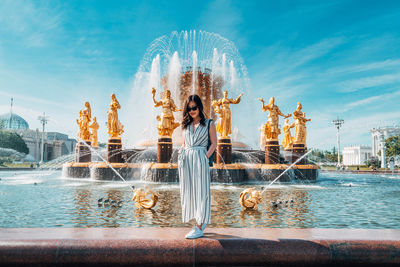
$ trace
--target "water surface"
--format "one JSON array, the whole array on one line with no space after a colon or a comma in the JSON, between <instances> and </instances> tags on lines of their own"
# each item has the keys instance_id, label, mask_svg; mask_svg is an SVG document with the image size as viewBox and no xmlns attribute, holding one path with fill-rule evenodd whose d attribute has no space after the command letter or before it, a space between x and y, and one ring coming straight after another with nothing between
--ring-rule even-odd
<instances>
[{"instance_id":1,"label":"water surface","mask_svg":"<svg viewBox=\"0 0 400 267\"><path fill-rule=\"evenodd\" d=\"M259 206L258 211L244 211L238 201L240 192L251 185L239 185L211 184L212 202L211 227L277 227L300 228L400 228L400 176L328 173L322 173L315 183L306 183L296 182L288 184L276 183L263 193L263 201ZM144 183L139 181L130 181L129 185L140 187L148 186L159 194L159 202L153 210L136 209L132 200L132 190L123 182L102 182L85 179L63 178L60 171L20 171L16 172L2 171L0 175L0 227L185 227L190 225L181 222L181 211L179 191L179 184ZM97 200L102 197L122 202L122 208L98 207ZM271 205L271 201L282 202L276 209ZM260 188L266 184L261 183L253 186Z\"/></svg>"}]
</instances>

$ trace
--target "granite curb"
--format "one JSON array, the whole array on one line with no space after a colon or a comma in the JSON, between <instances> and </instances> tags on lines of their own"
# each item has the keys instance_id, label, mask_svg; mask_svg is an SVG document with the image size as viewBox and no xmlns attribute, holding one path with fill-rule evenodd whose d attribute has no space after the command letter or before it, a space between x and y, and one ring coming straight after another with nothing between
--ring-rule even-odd
<instances>
[{"instance_id":1,"label":"granite curb","mask_svg":"<svg viewBox=\"0 0 400 267\"><path fill-rule=\"evenodd\" d=\"M166 266L400 266L400 230L326 229L280 229L258 228L212 228L206 230L204 238L193 240L188 240L183 237L189 229L185 228L103 228L24 228L20 229L10 228L0 228L0 266Z\"/></svg>"}]
</instances>

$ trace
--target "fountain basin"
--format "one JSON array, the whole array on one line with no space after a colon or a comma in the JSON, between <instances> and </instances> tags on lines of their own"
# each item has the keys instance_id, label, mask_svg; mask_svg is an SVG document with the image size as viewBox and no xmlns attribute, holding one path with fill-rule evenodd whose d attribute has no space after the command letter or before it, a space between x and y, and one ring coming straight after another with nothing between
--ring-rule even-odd
<instances>
[{"instance_id":1,"label":"fountain basin","mask_svg":"<svg viewBox=\"0 0 400 267\"><path fill-rule=\"evenodd\" d=\"M116 171L126 180L141 180L155 182L179 182L177 164L173 163L111 163L107 164L103 162L96 162L94 163L67 163L63 165L63 175L67 177L76 178L90 178L96 180L101 180L110 181L121 180ZM296 165L286 172L284 171L289 168L289 164L247 164L235 163L233 164L215 164L210 168L211 172L211 181L222 183L242 183L258 181L272 181L280 175L284 173L279 179L279 181L286 182L293 180L299 180L314 181L318 178L319 168L317 165Z\"/></svg>"}]
</instances>

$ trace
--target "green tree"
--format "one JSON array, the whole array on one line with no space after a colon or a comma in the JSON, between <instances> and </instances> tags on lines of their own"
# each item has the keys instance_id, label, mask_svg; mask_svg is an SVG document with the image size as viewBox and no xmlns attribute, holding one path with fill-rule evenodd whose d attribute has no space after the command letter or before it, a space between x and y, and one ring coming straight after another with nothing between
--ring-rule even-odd
<instances>
[{"instance_id":1,"label":"green tree","mask_svg":"<svg viewBox=\"0 0 400 267\"><path fill-rule=\"evenodd\" d=\"M323 151L318 149L314 149L310 154L318 160L323 160L324 158L324 153Z\"/></svg>"},{"instance_id":2,"label":"green tree","mask_svg":"<svg viewBox=\"0 0 400 267\"><path fill-rule=\"evenodd\" d=\"M107 147L107 143L103 143L99 142L98 144L100 148L106 148Z\"/></svg>"},{"instance_id":3,"label":"green tree","mask_svg":"<svg viewBox=\"0 0 400 267\"><path fill-rule=\"evenodd\" d=\"M386 157L392 157L400 155L400 135L396 135L398 136L393 136L386 139L385 142L386 153Z\"/></svg>"},{"instance_id":4,"label":"green tree","mask_svg":"<svg viewBox=\"0 0 400 267\"><path fill-rule=\"evenodd\" d=\"M25 142L19 134L15 132L0 130L0 147L13 149L19 152L27 154L29 153L29 149L26 144Z\"/></svg>"},{"instance_id":5,"label":"green tree","mask_svg":"<svg viewBox=\"0 0 400 267\"><path fill-rule=\"evenodd\" d=\"M366 165L369 167L373 167L373 168L377 169L379 168L381 164L380 160L376 157L371 157L370 159L366 161Z\"/></svg>"}]
</instances>

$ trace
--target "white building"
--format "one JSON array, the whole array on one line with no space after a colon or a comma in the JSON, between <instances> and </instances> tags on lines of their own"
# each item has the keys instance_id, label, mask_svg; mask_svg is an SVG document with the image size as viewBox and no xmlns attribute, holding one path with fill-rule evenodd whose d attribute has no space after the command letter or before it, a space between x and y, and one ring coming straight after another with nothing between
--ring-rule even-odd
<instances>
[{"instance_id":1,"label":"white building","mask_svg":"<svg viewBox=\"0 0 400 267\"><path fill-rule=\"evenodd\" d=\"M371 157L371 147L366 145L353 145L355 146L344 147L343 152L343 164L347 166L352 165L365 165L366 161L370 159Z\"/></svg>"},{"instance_id":2,"label":"white building","mask_svg":"<svg viewBox=\"0 0 400 267\"><path fill-rule=\"evenodd\" d=\"M33 160L40 161L41 157L41 153L42 133L38 129L34 130L29 129L29 124L21 117L11 111L11 112L6 114L0 115L0 129L5 130L17 132L22 138L26 144L29 149L29 154ZM73 153L75 149L76 141L75 139L70 139L68 135L56 132L45 132L44 134L43 161L49 161L55 159L61 156Z\"/></svg>"},{"instance_id":3,"label":"white building","mask_svg":"<svg viewBox=\"0 0 400 267\"><path fill-rule=\"evenodd\" d=\"M386 167L386 158L381 156L384 154L385 147L384 149L384 140L392 136L399 135L400 135L400 127L398 126L387 126L385 127L374 128L371 130L372 138L372 156L377 157L381 160L381 167L384 168ZM380 153L378 152L381 151Z\"/></svg>"}]
</instances>

